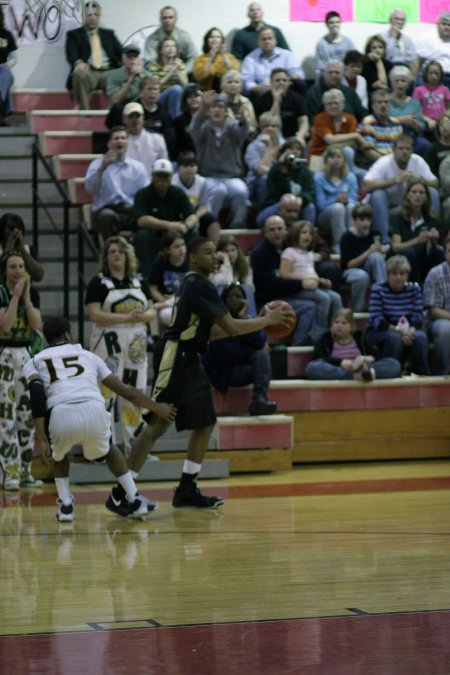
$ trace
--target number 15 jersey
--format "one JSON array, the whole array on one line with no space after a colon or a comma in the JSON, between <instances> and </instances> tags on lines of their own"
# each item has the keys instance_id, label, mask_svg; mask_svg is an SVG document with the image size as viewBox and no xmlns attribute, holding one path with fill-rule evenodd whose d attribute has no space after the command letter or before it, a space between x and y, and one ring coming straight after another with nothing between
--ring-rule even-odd
<instances>
[{"instance_id":1,"label":"number 15 jersey","mask_svg":"<svg viewBox=\"0 0 450 675\"><path fill-rule=\"evenodd\" d=\"M99 383L112 374L104 361L94 354L86 350L79 344L63 343L48 347L37 354L24 365L24 374L27 381L35 374L42 380L47 398L47 408L50 409L59 404L76 403L92 400L105 402L99 388Z\"/></svg>"}]
</instances>

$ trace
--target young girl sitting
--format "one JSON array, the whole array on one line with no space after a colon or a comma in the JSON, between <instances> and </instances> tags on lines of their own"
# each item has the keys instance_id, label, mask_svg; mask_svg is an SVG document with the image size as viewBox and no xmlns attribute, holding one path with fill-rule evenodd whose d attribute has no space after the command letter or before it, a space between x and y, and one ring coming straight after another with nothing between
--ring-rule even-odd
<instances>
[{"instance_id":1,"label":"young girl sitting","mask_svg":"<svg viewBox=\"0 0 450 675\"><path fill-rule=\"evenodd\" d=\"M149 277L149 283L151 295L155 303L154 308L158 310L158 316L160 327L167 327L170 322L175 295L180 286L183 279L188 270L188 263L186 253L186 244L183 237L179 233L173 232L168 232L162 239L162 251L153 264Z\"/></svg>"},{"instance_id":2,"label":"young girl sitting","mask_svg":"<svg viewBox=\"0 0 450 675\"><path fill-rule=\"evenodd\" d=\"M361 331L356 331L352 310L341 307L333 316L330 329L314 347L314 360L308 363L305 370L307 379L318 380L349 380L354 379L366 381L371 381L375 379L386 379L398 377L401 371L401 364L394 358L389 357L375 360Z\"/></svg>"},{"instance_id":3,"label":"young girl sitting","mask_svg":"<svg viewBox=\"0 0 450 675\"><path fill-rule=\"evenodd\" d=\"M340 295L331 289L331 281L317 275L314 265L314 255L313 251L315 240L315 231L313 225L308 221L299 221L291 226L286 239L286 247L281 255L280 276L287 279L300 279L303 283L304 290L297 295L305 300L311 300L316 303L316 312L311 334L312 340L317 340L326 331L329 324L330 315L342 307L342 300Z\"/></svg>"},{"instance_id":4,"label":"young girl sitting","mask_svg":"<svg viewBox=\"0 0 450 675\"><path fill-rule=\"evenodd\" d=\"M217 273L209 276L211 281L221 290L228 284L232 282L239 282L244 289L248 305L248 316L252 317L257 315L254 293L252 270L244 252L236 240L232 235L222 235L217 244L217 250L219 254L220 267Z\"/></svg>"},{"instance_id":5,"label":"young girl sitting","mask_svg":"<svg viewBox=\"0 0 450 675\"><path fill-rule=\"evenodd\" d=\"M443 85L444 77L444 73L441 65L438 61L432 60L427 63L424 67L422 73L424 84L417 86L413 92L413 98L420 103L427 126L430 131L435 129L437 119L447 111L450 107L450 92L447 86Z\"/></svg>"}]
</instances>

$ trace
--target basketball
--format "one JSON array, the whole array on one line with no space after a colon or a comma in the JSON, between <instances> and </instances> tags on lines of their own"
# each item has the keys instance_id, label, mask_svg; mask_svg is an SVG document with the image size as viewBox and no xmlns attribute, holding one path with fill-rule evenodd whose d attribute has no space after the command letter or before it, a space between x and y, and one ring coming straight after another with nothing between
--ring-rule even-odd
<instances>
[{"instance_id":1,"label":"basketball","mask_svg":"<svg viewBox=\"0 0 450 675\"><path fill-rule=\"evenodd\" d=\"M290 310L291 317L288 325L284 324L276 324L267 326L264 330L268 336L281 338L290 335L294 329L297 321L297 317L294 310L287 302L280 300L275 300L267 304L270 309L274 309L278 307L284 306ZM260 313L261 317L265 315L265 307L263 307Z\"/></svg>"}]
</instances>

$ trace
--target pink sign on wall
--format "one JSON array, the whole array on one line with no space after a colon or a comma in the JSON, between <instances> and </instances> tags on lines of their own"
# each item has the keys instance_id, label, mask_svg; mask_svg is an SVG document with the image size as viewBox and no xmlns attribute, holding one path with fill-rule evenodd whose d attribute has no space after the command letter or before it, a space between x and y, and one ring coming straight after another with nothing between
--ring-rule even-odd
<instances>
[{"instance_id":1,"label":"pink sign on wall","mask_svg":"<svg viewBox=\"0 0 450 675\"><path fill-rule=\"evenodd\" d=\"M325 16L329 11L338 11L343 22L349 21L353 21L353 0L341 0L337 8L336 3L329 0L291 0L290 5L290 21L307 21L324 22Z\"/></svg>"},{"instance_id":2,"label":"pink sign on wall","mask_svg":"<svg viewBox=\"0 0 450 675\"><path fill-rule=\"evenodd\" d=\"M450 11L450 6L448 0L420 0L420 18L421 22L436 23L440 14L443 12L447 12Z\"/></svg>"}]
</instances>

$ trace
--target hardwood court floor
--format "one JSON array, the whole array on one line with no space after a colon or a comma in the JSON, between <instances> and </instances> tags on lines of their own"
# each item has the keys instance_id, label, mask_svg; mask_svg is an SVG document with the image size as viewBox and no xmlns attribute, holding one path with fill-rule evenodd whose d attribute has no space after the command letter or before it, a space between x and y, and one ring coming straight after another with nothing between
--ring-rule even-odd
<instances>
[{"instance_id":1,"label":"hardwood court floor","mask_svg":"<svg viewBox=\"0 0 450 675\"><path fill-rule=\"evenodd\" d=\"M170 505L172 483L144 484L141 492L160 501L160 509L144 523L117 519L103 507L107 492L104 486L75 486L76 520L73 525L57 526L54 488L49 486L15 496L3 494L0 512L0 674L117 675L139 674L172 675L296 674L307 675L437 675L450 673L450 460L305 466L277 474L237 477L200 483L204 492L226 496L226 503L218 512L175 511Z\"/></svg>"}]
</instances>

